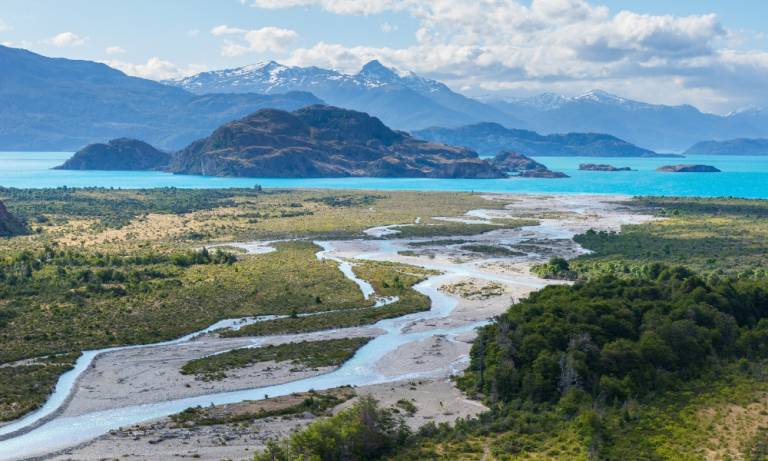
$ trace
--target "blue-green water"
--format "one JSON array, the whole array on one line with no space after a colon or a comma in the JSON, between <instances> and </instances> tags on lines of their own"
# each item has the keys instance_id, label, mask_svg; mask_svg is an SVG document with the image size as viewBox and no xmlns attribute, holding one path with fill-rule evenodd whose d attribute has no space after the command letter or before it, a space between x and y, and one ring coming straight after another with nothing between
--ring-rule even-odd
<instances>
[{"instance_id":1,"label":"blue-green water","mask_svg":"<svg viewBox=\"0 0 768 461\"><path fill-rule=\"evenodd\" d=\"M0 152L0 186L25 188L97 186L123 188L148 188L172 186L182 188L210 188L251 187L258 184L264 187L287 188L375 189L388 190L436 190L453 191L579 193L681 196L730 196L750 198L768 198L768 157L734 156L696 156L674 159L553 157L542 157L537 159L553 170L566 172L572 177L565 179L532 179L516 178L489 180L475 179L349 178L290 179L270 178L225 178L170 174L158 172L59 171L50 169L69 157L72 153L22 152ZM700 163L718 167L723 173L661 173L654 171L657 166L679 163ZM580 163L607 163L616 166L629 166L639 171L623 172L594 172L577 170Z\"/></svg>"}]
</instances>

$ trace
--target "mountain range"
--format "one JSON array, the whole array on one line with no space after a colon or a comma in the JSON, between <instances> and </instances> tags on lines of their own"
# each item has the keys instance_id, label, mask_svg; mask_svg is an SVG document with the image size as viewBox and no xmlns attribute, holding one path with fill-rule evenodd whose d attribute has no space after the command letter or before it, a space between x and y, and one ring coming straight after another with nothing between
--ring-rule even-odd
<instances>
[{"instance_id":1,"label":"mountain range","mask_svg":"<svg viewBox=\"0 0 768 461\"><path fill-rule=\"evenodd\" d=\"M412 73L400 73L383 65L376 59L364 65L357 74L351 75L316 67L289 67L273 61L238 68L206 72L190 77L164 82L196 94L241 93L279 94L291 91L303 91L310 92L331 105L347 108L372 114L393 128L409 131L434 126L452 127L485 121L490 121L515 126L525 124L513 116L492 106L456 93L440 82L420 77Z\"/></svg>"},{"instance_id":2,"label":"mountain range","mask_svg":"<svg viewBox=\"0 0 768 461\"><path fill-rule=\"evenodd\" d=\"M306 91L314 94L328 103L370 113L395 128L411 131L434 127L452 128L484 122L494 122L509 128L526 129L548 134L580 132L609 134L645 148L661 152L681 152L693 144L704 139L721 139L768 136L768 111L756 109L723 116L705 113L690 105L670 106L638 102L598 90L572 97L549 93L526 98L510 99L489 98L472 99L453 91L445 84L410 73L389 68L374 60L368 63L356 74L347 74L322 68L287 66L271 61L238 68L207 72L166 83L197 94L254 92L272 94L290 91Z\"/></svg>"},{"instance_id":3,"label":"mountain range","mask_svg":"<svg viewBox=\"0 0 768 461\"><path fill-rule=\"evenodd\" d=\"M163 83L128 76L101 63L46 57L25 50L0 46L0 150L75 150L87 144L123 137L140 138L162 149L175 150L209 133L221 124L244 116L264 107L291 111L310 105L323 103L369 113L393 128L412 132L434 127L454 128L488 122L510 129L531 130L541 133L605 133L648 150L681 152L703 139L768 138L768 111L756 109L721 116L703 113L692 106L670 106L646 104L595 90L575 97L546 94L524 99L473 99L452 90L445 84L407 72L400 72L372 60L354 75L316 67L289 67L273 61L239 68L206 72L182 79Z\"/></svg>"},{"instance_id":4,"label":"mountain range","mask_svg":"<svg viewBox=\"0 0 768 461\"><path fill-rule=\"evenodd\" d=\"M291 112L274 109L262 109L241 119L224 124L208 136L171 155L153 148L142 141L127 139L114 140L107 144L90 145L76 153L59 169L127 169L162 170L174 173L214 176L263 177L344 177L349 176L382 177L479 178L501 178L507 176L472 150L418 140L406 133L392 130L376 118L364 113L330 106L314 105Z\"/></svg>"},{"instance_id":5,"label":"mountain range","mask_svg":"<svg viewBox=\"0 0 768 461\"><path fill-rule=\"evenodd\" d=\"M722 141L702 141L690 147L685 153L687 155L768 155L768 139L737 139Z\"/></svg>"},{"instance_id":6,"label":"mountain range","mask_svg":"<svg viewBox=\"0 0 768 461\"><path fill-rule=\"evenodd\" d=\"M496 123L482 123L456 128L432 128L413 132L416 137L434 142L467 147L489 156L508 149L529 156L583 156L606 157L656 157L660 154L639 147L610 135L590 133L577 133L542 135L532 131L506 128Z\"/></svg>"},{"instance_id":7,"label":"mountain range","mask_svg":"<svg viewBox=\"0 0 768 461\"><path fill-rule=\"evenodd\" d=\"M575 97L567 97L550 93L527 98L503 100L486 98L485 102L510 115L525 121L528 129L544 133L590 132L610 134L627 141L660 152L682 152L693 144L705 139L728 139L742 137L768 137L768 111L756 109L734 113L723 116L705 113L690 105L671 106L650 104L627 99L597 89Z\"/></svg>"},{"instance_id":8,"label":"mountain range","mask_svg":"<svg viewBox=\"0 0 768 461\"><path fill-rule=\"evenodd\" d=\"M236 94L195 95L184 90L141 78L130 77L106 65L94 62L45 57L25 50L0 46L0 150L74 150L95 141L127 136L144 139L161 148L178 148L207 134L221 124L265 107L291 110L322 102L310 93L292 93L276 95Z\"/></svg>"}]
</instances>

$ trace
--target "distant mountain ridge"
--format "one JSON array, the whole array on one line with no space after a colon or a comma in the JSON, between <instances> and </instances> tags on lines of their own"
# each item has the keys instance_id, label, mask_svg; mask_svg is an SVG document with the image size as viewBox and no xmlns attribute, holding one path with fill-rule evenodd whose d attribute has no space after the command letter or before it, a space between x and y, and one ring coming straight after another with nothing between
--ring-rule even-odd
<instances>
[{"instance_id":1,"label":"distant mountain ridge","mask_svg":"<svg viewBox=\"0 0 768 461\"><path fill-rule=\"evenodd\" d=\"M293 93L281 95L234 94L226 95L194 95L182 89L168 86L154 81L128 76L103 64L94 62L45 57L26 50L0 46L0 150L75 150L87 144L114 138L129 137L144 139L161 148L178 148L209 133L213 129L223 123L265 107L273 107L291 110L322 102L313 95L306 93Z\"/></svg>"},{"instance_id":2,"label":"distant mountain ridge","mask_svg":"<svg viewBox=\"0 0 768 461\"><path fill-rule=\"evenodd\" d=\"M166 81L165 83L198 94L255 92L265 94L283 93L289 91L309 91L329 104L369 113L393 128L408 130L437 126L457 126L484 121L491 121L522 126L523 122L511 115L489 105L454 92L443 83L421 77L412 73L400 73L374 60L365 65L358 73L353 75L316 67L290 67L271 61L238 68L206 72L182 79Z\"/></svg>"},{"instance_id":3,"label":"distant mountain ridge","mask_svg":"<svg viewBox=\"0 0 768 461\"><path fill-rule=\"evenodd\" d=\"M602 157L656 157L660 155L650 150L641 148L610 135L590 133L577 133L542 135L532 131L512 129L493 123L482 123L452 129L446 128L432 128L413 132L413 135L421 139L453 145L464 146L475 150L484 155L492 155L505 150L512 150L528 156L579 156Z\"/></svg>"},{"instance_id":4,"label":"distant mountain ridge","mask_svg":"<svg viewBox=\"0 0 768 461\"><path fill-rule=\"evenodd\" d=\"M113 169L111 164L130 165L130 169L160 169L175 173L214 176L259 177L338 177L359 176L384 177L475 178L503 178L505 174L471 150L417 140L406 133L392 130L376 118L364 113L330 106L314 105L291 112L274 109L262 109L241 119L224 124L208 136L193 143L169 157L138 140L116 140L109 143L90 146L78 152L60 168L65 169Z\"/></svg>"},{"instance_id":5,"label":"distant mountain ridge","mask_svg":"<svg viewBox=\"0 0 768 461\"><path fill-rule=\"evenodd\" d=\"M724 139L742 137L768 137L768 112L758 109L730 114L723 116L705 113L690 105L670 106L644 103L621 97L599 90L594 90L575 97L569 97L548 93L528 98L502 99L487 98L483 101L510 115L525 121L528 129L543 133L589 132L610 134L634 144L641 145L657 151L670 151L681 152L696 142L714 137Z\"/></svg>"},{"instance_id":6,"label":"distant mountain ridge","mask_svg":"<svg viewBox=\"0 0 768 461\"><path fill-rule=\"evenodd\" d=\"M768 155L768 139L761 138L755 139L749 139L744 138L721 141L702 141L690 147L685 153L685 155Z\"/></svg>"}]
</instances>

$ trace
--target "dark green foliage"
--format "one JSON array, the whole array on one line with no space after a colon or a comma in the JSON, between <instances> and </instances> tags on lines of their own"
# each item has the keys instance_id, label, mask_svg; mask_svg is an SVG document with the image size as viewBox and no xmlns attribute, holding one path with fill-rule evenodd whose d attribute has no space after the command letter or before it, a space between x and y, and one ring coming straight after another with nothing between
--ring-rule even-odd
<instances>
[{"instance_id":1,"label":"dark green foliage","mask_svg":"<svg viewBox=\"0 0 768 461\"><path fill-rule=\"evenodd\" d=\"M570 280L574 280L578 274L571 270L569 262L563 258L554 256L547 263L533 266L531 271L543 278L551 279Z\"/></svg>"},{"instance_id":2,"label":"dark green foliage","mask_svg":"<svg viewBox=\"0 0 768 461\"><path fill-rule=\"evenodd\" d=\"M353 406L330 418L315 422L305 429L295 433L284 441L270 443L265 451L255 456L255 461L297 461L302 460L333 461L376 460L390 454L403 445L410 435L407 425L392 410L379 408L376 401L370 397L364 397Z\"/></svg>"},{"instance_id":3,"label":"dark green foliage","mask_svg":"<svg viewBox=\"0 0 768 461\"><path fill-rule=\"evenodd\" d=\"M557 403L575 389L595 399L611 403L670 389L677 383L695 377L719 359L743 357L765 357L768 332L768 289L764 284L744 281L707 283L683 268L649 267L649 278L620 280L609 276L574 286L550 286L532 295L482 330L472 349L472 364L461 382L466 390L480 393L489 401L511 402L517 400L541 403Z\"/></svg>"}]
</instances>

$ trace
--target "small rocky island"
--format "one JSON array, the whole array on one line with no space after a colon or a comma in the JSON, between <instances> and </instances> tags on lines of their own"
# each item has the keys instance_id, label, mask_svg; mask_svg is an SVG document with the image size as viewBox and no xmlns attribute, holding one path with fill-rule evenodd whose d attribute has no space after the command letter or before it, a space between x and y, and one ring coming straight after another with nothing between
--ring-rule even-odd
<instances>
[{"instance_id":1,"label":"small rocky island","mask_svg":"<svg viewBox=\"0 0 768 461\"><path fill-rule=\"evenodd\" d=\"M70 159L55 169L72 170L129 170L136 171L162 169L168 164L171 158L170 154L159 150L142 141L126 138L113 139L107 143L99 143L91 144L75 153Z\"/></svg>"},{"instance_id":2,"label":"small rocky island","mask_svg":"<svg viewBox=\"0 0 768 461\"><path fill-rule=\"evenodd\" d=\"M291 112L274 109L263 109L243 118L221 126L210 135L173 154L166 154L140 141L123 139L85 147L59 168L64 169L114 169L161 170L173 173L213 176L306 178L317 177L403 177L487 179L507 177L505 173L469 149L419 140L406 133L390 129L377 118L364 113L330 106L314 105Z\"/></svg>"},{"instance_id":3,"label":"small rocky island","mask_svg":"<svg viewBox=\"0 0 768 461\"><path fill-rule=\"evenodd\" d=\"M656 171L661 172L686 173L713 173L722 172L718 168L709 165L691 164L683 164L679 165L670 165L662 166L656 169Z\"/></svg>"},{"instance_id":4,"label":"small rocky island","mask_svg":"<svg viewBox=\"0 0 768 461\"><path fill-rule=\"evenodd\" d=\"M579 170L586 171L602 171L607 172L630 171L636 171L629 167L617 167L612 165L606 164L601 164L585 163L579 165Z\"/></svg>"},{"instance_id":5,"label":"small rocky island","mask_svg":"<svg viewBox=\"0 0 768 461\"><path fill-rule=\"evenodd\" d=\"M544 165L522 154L511 151L501 151L489 162L498 169L514 176L532 178L565 178L570 177L564 173L553 171Z\"/></svg>"}]
</instances>

